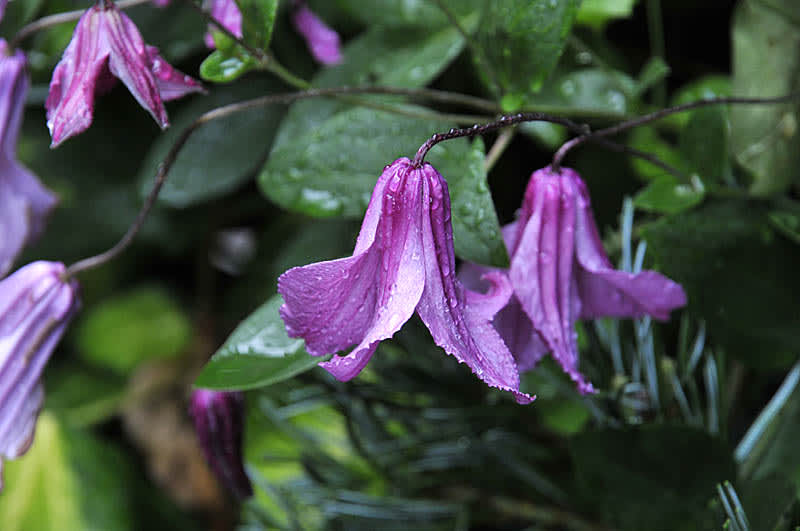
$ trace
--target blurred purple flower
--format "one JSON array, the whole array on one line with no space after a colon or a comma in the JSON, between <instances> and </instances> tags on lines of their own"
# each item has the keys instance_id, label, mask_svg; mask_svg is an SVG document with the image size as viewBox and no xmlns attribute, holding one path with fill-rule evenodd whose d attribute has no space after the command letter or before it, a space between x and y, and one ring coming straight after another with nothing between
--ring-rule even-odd
<instances>
[{"instance_id":1,"label":"blurred purple flower","mask_svg":"<svg viewBox=\"0 0 800 531\"><path fill-rule=\"evenodd\" d=\"M8 0L0 0L0 20L2 20L6 7L8 3Z\"/></svg>"},{"instance_id":2,"label":"blurred purple flower","mask_svg":"<svg viewBox=\"0 0 800 531\"><path fill-rule=\"evenodd\" d=\"M208 462L219 481L239 499L249 498L253 493L251 484L244 469L242 455L242 446L244 423L244 395L239 392L222 392L203 389L193 390L191 398L190 411L200 443Z\"/></svg>"},{"instance_id":3,"label":"blurred purple flower","mask_svg":"<svg viewBox=\"0 0 800 531\"><path fill-rule=\"evenodd\" d=\"M170 0L153 0L153 3L158 7L165 7L170 4Z\"/></svg>"},{"instance_id":4,"label":"blurred purple flower","mask_svg":"<svg viewBox=\"0 0 800 531\"><path fill-rule=\"evenodd\" d=\"M68 138L85 130L90 126L93 118L94 97L113 87L115 77L123 82L135 98L154 118L161 128L166 128L169 124L163 101L179 97L189 92L199 92L203 90L199 82L176 71L161 58L154 47L146 47L141 35L134 23L109 0L105 0L102 4L90 7L79 20L69 44L54 71L46 104L48 124L52 139L51 147L55 147Z\"/></svg>"},{"instance_id":5,"label":"blurred purple flower","mask_svg":"<svg viewBox=\"0 0 800 531\"><path fill-rule=\"evenodd\" d=\"M8 271L17 255L26 243L41 233L44 227L46 217L58 201L38 180L33 174L19 163L16 158L17 141L23 117L25 100L29 87L26 58L20 50L11 53L5 40L0 39L0 206L0 278Z\"/></svg>"},{"instance_id":6,"label":"blurred purple flower","mask_svg":"<svg viewBox=\"0 0 800 531\"><path fill-rule=\"evenodd\" d=\"M429 163L418 169L405 157L385 168L374 189L352 257L292 268L279 277L278 290L285 300L280 312L289 335L305 339L308 352L318 356L355 347L345 356L336 356L320 365L342 382L355 377L369 361L380 341L392 337L416 311L428 328L436 343L460 362L464 362L488 385L513 393L519 403L529 403L533 398L519 391L519 376L513 357L491 324L491 318L507 303L512 288L503 274L490 273L483 278L491 284L491 290L485 295L466 290L456 278L448 188L444 179Z\"/></svg>"},{"instance_id":7,"label":"blurred purple flower","mask_svg":"<svg viewBox=\"0 0 800 531\"><path fill-rule=\"evenodd\" d=\"M338 33L325 24L317 15L308 8L305 1L296 1L292 19L297 32L303 36L312 55L317 61L326 65L339 64L342 60L340 49L340 39Z\"/></svg>"},{"instance_id":8,"label":"blurred purple flower","mask_svg":"<svg viewBox=\"0 0 800 531\"><path fill-rule=\"evenodd\" d=\"M239 8L234 0L205 0L204 7L218 23L237 37L241 38L243 34L242 31L242 16ZM205 36L205 42L208 48L215 48L214 40L211 32L213 27L209 26L209 31Z\"/></svg>"},{"instance_id":9,"label":"blurred purple flower","mask_svg":"<svg viewBox=\"0 0 800 531\"><path fill-rule=\"evenodd\" d=\"M635 274L615 270L604 251L593 217L589 195L584 183L576 171L566 168L554 173L549 167L535 171L527 187L519 219L503 228L504 237L511 256L509 275L515 294L511 301L496 317L495 325L514 354L521 371L531 369L549 351L577 385L581 393L594 392L593 387L578 370L578 352L574 324L576 320L600 317L637 317L649 315L661 320L668 319L670 311L686 304L686 297L681 285L652 270ZM465 284L472 286L487 269L467 263L460 274Z\"/></svg>"},{"instance_id":10,"label":"blurred purple flower","mask_svg":"<svg viewBox=\"0 0 800 531\"><path fill-rule=\"evenodd\" d=\"M25 453L32 442L37 418L42 405L44 394L40 378L43 370L61 336L78 307L77 282L61 279L66 267L59 263L39 261L26 265L0 282L0 474L3 459L14 459Z\"/></svg>"}]
</instances>

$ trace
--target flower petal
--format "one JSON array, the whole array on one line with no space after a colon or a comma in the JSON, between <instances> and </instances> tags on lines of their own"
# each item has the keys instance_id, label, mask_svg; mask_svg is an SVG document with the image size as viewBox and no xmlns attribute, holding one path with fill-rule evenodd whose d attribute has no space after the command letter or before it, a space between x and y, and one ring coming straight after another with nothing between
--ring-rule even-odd
<instances>
[{"instance_id":1,"label":"flower petal","mask_svg":"<svg viewBox=\"0 0 800 531\"><path fill-rule=\"evenodd\" d=\"M343 382L357 375L368 361L379 342L392 336L411 316L422 293L425 277L421 259L420 218L421 214L420 185L409 175L407 159L402 165L397 163L385 169L376 186L352 257L293 268L279 277L278 290L284 298L281 314L290 336L304 338L310 354L321 355L345 349L357 344L350 354L320 364Z\"/></svg>"},{"instance_id":2,"label":"flower petal","mask_svg":"<svg viewBox=\"0 0 800 531\"><path fill-rule=\"evenodd\" d=\"M115 8L108 8L101 11L102 21L99 29L103 40L109 51L108 65L111 73L123 82L140 105L150 113L162 129L166 128L169 124L166 110L163 104L155 78L150 68L144 42L138 29L126 14Z\"/></svg>"},{"instance_id":3,"label":"flower petal","mask_svg":"<svg viewBox=\"0 0 800 531\"><path fill-rule=\"evenodd\" d=\"M668 319L670 310L686 305L686 296L681 286L668 278L654 271L645 271L635 274L615 270L605 254L592 213L589 196L584 183L578 177L573 181L576 187L577 209L575 240L579 267L576 274L581 303L580 318L587 319L603 316L618 317L636 317L647 315L663 320Z\"/></svg>"},{"instance_id":4,"label":"flower petal","mask_svg":"<svg viewBox=\"0 0 800 531\"><path fill-rule=\"evenodd\" d=\"M45 105L47 110L47 124L52 140L51 147L56 147L68 138L85 130L91 125L93 117L94 97L97 80L108 59L109 50L105 42L101 37L99 29L102 23L100 13L95 6L86 11L77 24L70 42L54 71Z\"/></svg>"},{"instance_id":5,"label":"flower petal","mask_svg":"<svg viewBox=\"0 0 800 531\"><path fill-rule=\"evenodd\" d=\"M581 392L592 392L592 387L578 371L578 353L574 323L580 311L580 304L573 281L575 214L575 203L574 190L569 181L545 168L534 173L527 189L523 209L524 229L512 260L509 275L516 294L524 311L530 319L533 327L552 352L553 356L576 383Z\"/></svg>"},{"instance_id":6,"label":"flower petal","mask_svg":"<svg viewBox=\"0 0 800 531\"><path fill-rule=\"evenodd\" d=\"M205 4L212 18L218 22L223 27L240 39L242 36L242 16L238 6L234 0L209 0ZM204 41L208 48L214 48L215 46L211 32L212 26L209 26L209 30L204 37Z\"/></svg>"},{"instance_id":7,"label":"flower petal","mask_svg":"<svg viewBox=\"0 0 800 531\"><path fill-rule=\"evenodd\" d=\"M478 377L490 386L513 393L519 403L529 403L535 398L519 391L519 375L512 355L491 323L492 317L508 300L511 294L510 285L504 275L492 271L482 278L492 285L486 295L466 290L455 277L455 263L450 216L450 201L446 182L431 165L426 164L421 171L426 173L423 204L430 205L430 211L424 213L422 230L425 270L425 288L417 308L417 312L430 331L435 343L462 363L466 363Z\"/></svg>"},{"instance_id":8,"label":"flower petal","mask_svg":"<svg viewBox=\"0 0 800 531\"><path fill-rule=\"evenodd\" d=\"M293 22L296 29L304 38L314 58L319 62L326 65L339 64L342 60L340 45L340 39L338 33L325 24L314 12L309 9L305 2L301 1L297 6L293 16Z\"/></svg>"},{"instance_id":9,"label":"flower petal","mask_svg":"<svg viewBox=\"0 0 800 531\"><path fill-rule=\"evenodd\" d=\"M146 51L150 68L154 76L162 101L169 101L180 98L190 93L195 92L205 93L205 90L200 82L176 69L160 56L158 49L154 46L146 45Z\"/></svg>"}]
</instances>

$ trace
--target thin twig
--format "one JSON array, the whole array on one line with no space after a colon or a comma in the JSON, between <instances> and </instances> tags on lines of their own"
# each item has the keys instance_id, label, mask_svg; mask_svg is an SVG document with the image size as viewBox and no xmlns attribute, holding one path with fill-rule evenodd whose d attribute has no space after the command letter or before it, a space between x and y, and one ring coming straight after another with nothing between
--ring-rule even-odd
<instances>
[{"instance_id":1,"label":"thin twig","mask_svg":"<svg viewBox=\"0 0 800 531\"><path fill-rule=\"evenodd\" d=\"M87 12L87 9L78 10L63 12L43 17L32 22L21 28L11 40L9 46L10 49L14 49L27 37L39 31L61 24L78 20L83 14ZM116 7L121 10L151 2L151 0L122 0L116 3Z\"/></svg>"},{"instance_id":2,"label":"thin twig","mask_svg":"<svg viewBox=\"0 0 800 531\"><path fill-rule=\"evenodd\" d=\"M287 104L297 100L320 97L336 97L349 94L368 94L407 93L407 89L395 89L391 87L337 87L329 88L310 89L305 91L273 94L220 107L204 113L184 129L159 166L155 178L154 184L134 222L122 238L113 247L102 253L79 261L68 267L63 276L66 279L84 271L98 267L114 259L126 250L140 230L156 201L170 170L182 148L194 132L205 123L251 109L258 108L272 104ZM449 116L437 114L437 118ZM470 120L475 117L462 117Z\"/></svg>"},{"instance_id":3,"label":"thin twig","mask_svg":"<svg viewBox=\"0 0 800 531\"><path fill-rule=\"evenodd\" d=\"M666 108L619 123L615 125L573 138L562 145L553 157L552 167L554 171L558 171L564 158L569 151L581 144L598 137L612 136L633 128L652 122L673 114L711 105L736 104L772 104L785 103L798 99L800 93L792 93L787 95L770 98L758 98L738 97L716 98L699 100L676 106Z\"/></svg>"},{"instance_id":4,"label":"thin twig","mask_svg":"<svg viewBox=\"0 0 800 531\"><path fill-rule=\"evenodd\" d=\"M469 128L459 129L452 129L445 133L436 133L420 147L413 160L413 166L421 167L428 152L437 144L443 141L463 137L472 137L496 130L526 122L541 121L563 125L572 131L585 136L591 132L587 124L579 124L569 119L538 112L503 115L498 120L482 124L476 124Z\"/></svg>"}]
</instances>

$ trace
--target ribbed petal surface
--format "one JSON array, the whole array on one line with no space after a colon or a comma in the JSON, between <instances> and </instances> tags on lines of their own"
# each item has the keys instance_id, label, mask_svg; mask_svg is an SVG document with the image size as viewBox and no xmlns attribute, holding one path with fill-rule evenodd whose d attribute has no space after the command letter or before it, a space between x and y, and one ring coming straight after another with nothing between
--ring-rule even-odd
<instances>
[{"instance_id":1,"label":"ribbed petal surface","mask_svg":"<svg viewBox=\"0 0 800 531\"><path fill-rule=\"evenodd\" d=\"M34 426L43 398L40 380L42 372L78 305L76 293L78 287L74 282L66 283L60 278L65 268L61 263L35 262L24 267L0 282L0 459L14 459L26 451L32 439Z\"/></svg>"}]
</instances>

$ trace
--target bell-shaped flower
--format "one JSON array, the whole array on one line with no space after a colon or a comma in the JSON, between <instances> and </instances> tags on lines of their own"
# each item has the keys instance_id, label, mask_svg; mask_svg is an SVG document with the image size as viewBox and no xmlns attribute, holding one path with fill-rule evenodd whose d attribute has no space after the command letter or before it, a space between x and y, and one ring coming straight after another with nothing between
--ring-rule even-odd
<instances>
[{"instance_id":1,"label":"bell-shaped flower","mask_svg":"<svg viewBox=\"0 0 800 531\"><path fill-rule=\"evenodd\" d=\"M92 123L95 96L110 88L116 78L123 82L140 105L150 113L162 129L170 125L163 102L191 92L203 92L202 84L176 71L159 56L155 48L146 46L138 29L126 14L119 10L111 0L105 1L88 9L78 22L70 42L54 71L46 104L48 126L52 139L51 147L55 147L68 138L87 129Z\"/></svg>"},{"instance_id":2,"label":"bell-shaped flower","mask_svg":"<svg viewBox=\"0 0 800 531\"><path fill-rule=\"evenodd\" d=\"M508 306L498 314L494 324L512 350L521 370L530 369L549 351L583 393L593 392L593 387L578 370L577 336L573 325L577 320L601 317L637 317L648 315L661 320L668 319L670 311L686 304L686 297L681 285L654 271L644 271L636 274L615 270L604 251L592 213L589 195L585 184L575 170L564 168L557 172L548 167L535 171L529 182L518 221L504 227L503 234L512 259L508 274L515 294ZM484 268L467 264L460 273L466 284L471 286Z\"/></svg>"},{"instance_id":3,"label":"bell-shaped flower","mask_svg":"<svg viewBox=\"0 0 800 531\"><path fill-rule=\"evenodd\" d=\"M304 38L313 57L319 62L326 65L339 64L342 60L340 45L340 39L338 33L325 24L307 5L305 1L301 0L295 3L292 19L296 30Z\"/></svg>"},{"instance_id":4,"label":"bell-shaped flower","mask_svg":"<svg viewBox=\"0 0 800 531\"><path fill-rule=\"evenodd\" d=\"M0 278L8 271L17 255L27 242L40 234L44 227L46 217L58 201L38 180L32 173L18 162L16 157L17 143L24 112L25 101L30 84L27 72L26 59L22 51L10 52L5 40L0 39Z\"/></svg>"},{"instance_id":5,"label":"bell-shaped flower","mask_svg":"<svg viewBox=\"0 0 800 531\"><path fill-rule=\"evenodd\" d=\"M348 354L319 364L341 381L352 379L366 366L381 340L391 338L416 311L429 330L436 344L468 366L488 385L512 392L520 403L530 402L533 398L519 391L519 376L513 357L491 324L494 314L506 304L511 293L509 284L502 274L490 273L483 278L492 285L486 295L466 290L456 278L449 193L445 180L429 163L418 169L405 157L385 168L374 189L352 256L291 269L279 277L278 290L285 300L280 312L290 336L304 338L309 354L320 356L352 348Z\"/></svg>"},{"instance_id":6,"label":"bell-shaped flower","mask_svg":"<svg viewBox=\"0 0 800 531\"><path fill-rule=\"evenodd\" d=\"M62 279L65 269L63 264L40 261L24 266L0 282L0 473L2 468L2 460L17 458L26 452L33 440L35 425L44 397L41 374L53 351L78 306L77 282Z\"/></svg>"},{"instance_id":7,"label":"bell-shaped flower","mask_svg":"<svg viewBox=\"0 0 800 531\"><path fill-rule=\"evenodd\" d=\"M242 457L242 446L245 414L244 405L244 395L239 392L222 392L203 389L195 389L192 394L190 402L190 412L200 444L211 468L221 484L239 499L249 498L253 493L251 483L245 472Z\"/></svg>"}]
</instances>

